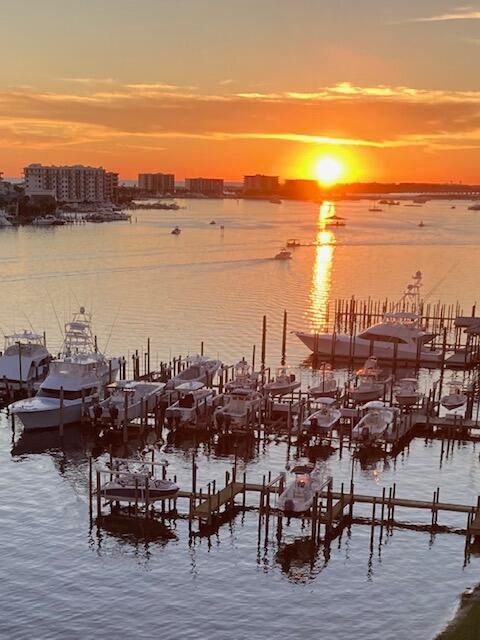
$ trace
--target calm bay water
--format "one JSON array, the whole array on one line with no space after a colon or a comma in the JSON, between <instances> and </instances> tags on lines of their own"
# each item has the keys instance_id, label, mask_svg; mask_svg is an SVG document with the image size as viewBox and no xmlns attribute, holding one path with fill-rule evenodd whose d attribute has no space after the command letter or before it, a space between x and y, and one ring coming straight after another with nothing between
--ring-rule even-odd
<instances>
[{"instance_id":1,"label":"calm bay water","mask_svg":"<svg viewBox=\"0 0 480 640\"><path fill-rule=\"evenodd\" d=\"M431 639L454 613L460 592L478 581L479 559L475 557L464 567L463 536L397 529L378 546L378 532L371 552L369 527L357 525L312 560L306 550L307 530L296 519L285 528L280 549L272 531L267 545L257 546L257 513L248 513L222 526L217 535L189 544L187 522L172 523L159 539L147 541L127 531L90 529L88 516L87 453L101 454L87 434L69 429L63 452L55 435L12 435L5 415L0 414L0 557L2 564L0 638L109 638L118 633L130 638L284 638ZM55 228L0 229L0 329L5 332L31 326L46 331L50 347L57 350L61 340L59 327L81 303L92 309L100 347L112 354L128 354L152 340L153 361L198 351L203 339L205 351L230 363L250 354L254 343L259 349L262 314L268 314L268 362L274 367L279 361L283 308L288 310L291 330L322 326L327 300L339 297L398 297L415 270L424 271L426 294L447 303L459 301L469 310L477 296L479 214L466 210L466 204L430 203L420 208L398 206L373 214L365 202L337 204L336 213L347 218L347 227L325 232L319 221L326 211L311 203L208 201L188 201L181 211L134 211L137 222ZM401 457L353 469L357 489L377 493L396 481L398 495L428 499L439 485L442 499L474 504L480 489L479 453L472 444L457 445L448 459L441 461L439 444L416 439ZM240 457L240 467L253 479L285 468L287 452L284 444L272 444ZM199 444L200 483L222 478L233 462L230 453ZM183 485L189 487L192 443L156 443ZM288 237L324 243L319 247L300 247L288 264L271 260ZM333 454L326 462L337 483L349 480L352 469L349 451ZM293 335L288 338L288 361L298 367L309 353ZM428 513L402 513L402 519L428 523ZM464 518L443 514L439 523L464 526ZM179 238L169 234L175 223L183 229Z\"/></svg>"}]
</instances>

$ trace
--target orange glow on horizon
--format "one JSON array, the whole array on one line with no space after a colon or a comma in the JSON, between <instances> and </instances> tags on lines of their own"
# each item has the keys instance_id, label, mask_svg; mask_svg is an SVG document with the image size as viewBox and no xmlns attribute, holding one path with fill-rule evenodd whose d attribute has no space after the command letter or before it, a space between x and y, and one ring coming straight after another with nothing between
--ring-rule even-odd
<instances>
[{"instance_id":1,"label":"orange glow on horizon","mask_svg":"<svg viewBox=\"0 0 480 640\"><path fill-rule=\"evenodd\" d=\"M315 175L320 184L324 187L330 187L337 183L345 174L345 168L341 160L340 160L334 156L328 155L320 157L317 161L315 167Z\"/></svg>"}]
</instances>

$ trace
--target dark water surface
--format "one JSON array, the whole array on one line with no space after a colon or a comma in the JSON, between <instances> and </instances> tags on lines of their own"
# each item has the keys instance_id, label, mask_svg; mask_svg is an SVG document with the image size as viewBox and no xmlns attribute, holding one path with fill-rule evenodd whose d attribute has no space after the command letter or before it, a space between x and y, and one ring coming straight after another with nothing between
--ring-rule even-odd
<instances>
[{"instance_id":1,"label":"dark water surface","mask_svg":"<svg viewBox=\"0 0 480 640\"><path fill-rule=\"evenodd\" d=\"M101 453L87 433L68 429L63 451L56 435L12 433L5 414L0 416L0 559L2 568L0 638L208 638L299 638L431 640L454 613L460 592L477 582L480 562L474 555L464 567L464 536L452 533L429 533L397 528L379 544L377 529L371 551L369 526L355 525L312 559L307 545L308 525L294 519L285 527L279 548L272 525L267 545L257 543L258 513L248 512L223 525L216 535L189 542L187 521L172 523L149 539L112 523L103 530L89 524L87 455ZM367 203L339 203L337 213L348 218L346 227L330 234L319 226L320 207L315 204L195 201L179 212L137 211L137 222L48 229L0 229L0 326L3 332L32 326L46 331L52 350L61 343L54 307L61 324L80 303L92 308L100 345L112 354L128 354L151 338L154 360L197 351L203 339L206 351L230 363L250 354L253 343L260 344L261 315L269 317L268 361L274 366L279 358L282 311L288 309L290 329L322 326L326 300L344 296L398 297L413 271L422 269L432 299L471 305L476 299L480 256L477 246L480 216L460 205L453 211L448 203L430 203L421 208L396 207L377 214L369 212ZM377 494L396 481L397 495L430 499L435 488L441 486L441 500L475 504L480 488L479 452L472 443L456 445L448 459L441 460L440 442L427 443L417 438L398 459L353 468L356 490ZM273 442L248 454L239 450L239 469L256 482L267 471L283 471L287 458L286 444ZM222 479L234 456L202 444L197 447L200 484ZM189 489L193 443L154 444L170 462L169 475L177 474L179 484ZM324 246L299 248L288 265L270 260L288 237L322 241ZM334 453L326 463L337 484L350 479L352 464L349 450ZM288 344L289 363L298 367L309 353L292 335ZM429 513L406 511L395 514L404 521L428 524ZM441 513L439 523L464 527L465 517ZM168 233L176 223L183 228L180 238ZM416 227L421 218L428 225L422 229Z\"/></svg>"}]
</instances>

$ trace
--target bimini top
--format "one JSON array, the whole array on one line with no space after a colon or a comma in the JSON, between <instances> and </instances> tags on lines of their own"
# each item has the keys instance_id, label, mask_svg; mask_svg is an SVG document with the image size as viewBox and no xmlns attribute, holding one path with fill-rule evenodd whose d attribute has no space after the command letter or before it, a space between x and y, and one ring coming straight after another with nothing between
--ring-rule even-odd
<instances>
[{"instance_id":1,"label":"bimini top","mask_svg":"<svg viewBox=\"0 0 480 640\"><path fill-rule=\"evenodd\" d=\"M428 334L413 324L406 324L399 322L384 322L370 327L363 332L359 334L359 338L367 340L371 340L387 342L408 344L415 343L419 341L424 342L431 340L434 337L433 334Z\"/></svg>"},{"instance_id":2,"label":"bimini top","mask_svg":"<svg viewBox=\"0 0 480 640\"><path fill-rule=\"evenodd\" d=\"M204 388L204 384L202 382L196 381L188 381L190 382L185 382L175 387L175 391L178 391L182 393L189 393L200 390L200 389Z\"/></svg>"}]
</instances>

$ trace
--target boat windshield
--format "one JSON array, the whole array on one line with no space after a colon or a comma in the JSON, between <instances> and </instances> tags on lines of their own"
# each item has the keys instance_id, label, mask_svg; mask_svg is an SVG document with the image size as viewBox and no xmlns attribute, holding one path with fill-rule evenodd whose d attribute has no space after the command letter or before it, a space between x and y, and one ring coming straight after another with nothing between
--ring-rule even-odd
<instances>
[{"instance_id":1,"label":"boat windshield","mask_svg":"<svg viewBox=\"0 0 480 640\"><path fill-rule=\"evenodd\" d=\"M61 392L60 389L41 388L38 393L38 397L43 397L60 399ZM63 390L63 396L65 400L74 400L82 398L82 388L77 390ZM95 393L95 389L91 388L87 389L83 389L83 397L87 397Z\"/></svg>"}]
</instances>

